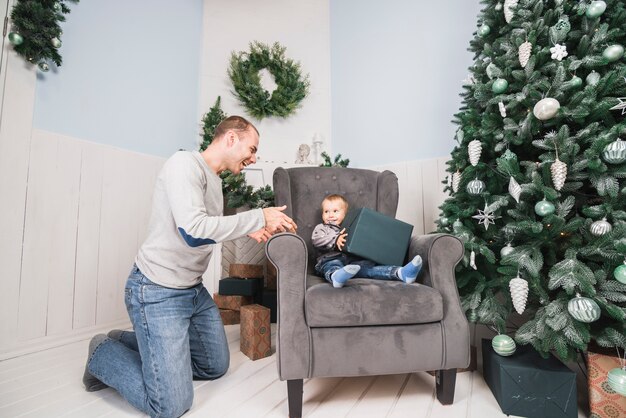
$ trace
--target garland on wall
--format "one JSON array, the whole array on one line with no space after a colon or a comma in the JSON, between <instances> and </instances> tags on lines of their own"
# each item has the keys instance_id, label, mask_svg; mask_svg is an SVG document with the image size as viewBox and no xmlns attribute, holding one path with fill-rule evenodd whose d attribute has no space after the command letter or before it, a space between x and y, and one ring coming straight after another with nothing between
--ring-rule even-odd
<instances>
[{"instance_id":1,"label":"garland on wall","mask_svg":"<svg viewBox=\"0 0 626 418\"><path fill-rule=\"evenodd\" d=\"M45 72L49 71L49 63L54 62L57 66L61 66L62 60L59 50L62 44L60 39L62 32L59 23L65 21L65 14L71 13L65 2L78 3L79 0L18 0L11 12L12 28L7 37L17 53L30 63L36 64L41 71Z\"/></svg>"},{"instance_id":2,"label":"garland on wall","mask_svg":"<svg viewBox=\"0 0 626 418\"><path fill-rule=\"evenodd\" d=\"M244 173L236 175L227 170L220 174L222 181L222 190L228 208L238 208L243 206L247 206L251 208L263 208L273 206L274 202L274 194L270 186L266 186L254 190L253 186L247 185ZM204 151L213 140L215 129L219 123L228 116L221 108L221 97L218 97L214 105L202 119L203 125L202 144L201 142L200 151Z\"/></svg>"},{"instance_id":3,"label":"garland on wall","mask_svg":"<svg viewBox=\"0 0 626 418\"><path fill-rule=\"evenodd\" d=\"M300 63L284 57L286 48L275 42L272 47L256 41L251 43L249 52L232 53L228 74L233 84L235 95L246 109L248 113L259 120L267 116L286 117L292 114L299 107L302 100L308 95L310 83L308 74L303 77L301 73ZM262 87L259 71L266 68L273 76L277 86L273 92L269 92Z\"/></svg>"}]
</instances>

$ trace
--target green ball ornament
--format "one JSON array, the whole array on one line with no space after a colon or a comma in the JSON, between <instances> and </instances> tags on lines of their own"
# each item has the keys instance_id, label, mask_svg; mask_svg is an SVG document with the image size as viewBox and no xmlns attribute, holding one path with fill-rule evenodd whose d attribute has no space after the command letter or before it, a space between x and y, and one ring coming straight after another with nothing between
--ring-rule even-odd
<instances>
[{"instance_id":1,"label":"green ball ornament","mask_svg":"<svg viewBox=\"0 0 626 418\"><path fill-rule=\"evenodd\" d=\"M624 265L621 265L616 268L615 269L613 273L615 279L621 283L626 284L626 264L622 264Z\"/></svg>"},{"instance_id":2,"label":"green ball ornament","mask_svg":"<svg viewBox=\"0 0 626 418\"><path fill-rule=\"evenodd\" d=\"M586 81L587 85L589 85L593 86L597 85L600 79L600 76L598 72L593 71L586 77Z\"/></svg>"},{"instance_id":3,"label":"green ball ornament","mask_svg":"<svg viewBox=\"0 0 626 418\"><path fill-rule=\"evenodd\" d=\"M616 392L623 396L626 396L626 368L614 368L608 372L607 377L608 382L610 387Z\"/></svg>"},{"instance_id":4,"label":"green ball ornament","mask_svg":"<svg viewBox=\"0 0 626 418\"><path fill-rule=\"evenodd\" d=\"M581 297L578 293L576 297L568 302L568 311L573 318L581 322L590 323L595 321L600 318L600 306L593 300L586 297Z\"/></svg>"},{"instance_id":5,"label":"green ball ornament","mask_svg":"<svg viewBox=\"0 0 626 418\"><path fill-rule=\"evenodd\" d=\"M510 337L506 335L496 335L492 340L492 346L495 352L501 356L509 356L513 354L516 349L516 345L514 340Z\"/></svg>"},{"instance_id":6,"label":"green ball ornament","mask_svg":"<svg viewBox=\"0 0 626 418\"><path fill-rule=\"evenodd\" d=\"M623 46L618 44L613 44L615 45L611 45L604 49L602 56L610 62L614 62L620 60L624 55L624 48Z\"/></svg>"},{"instance_id":7,"label":"green ball ornament","mask_svg":"<svg viewBox=\"0 0 626 418\"><path fill-rule=\"evenodd\" d=\"M536 214L543 217L552 214L555 210L555 205L544 199L536 204L534 209L535 209Z\"/></svg>"},{"instance_id":8,"label":"green ball ornament","mask_svg":"<svg viewBox=\"0 0 626 418\"><path fill-rule=\"evenodd\" d=\"M606 3L603 1L593 1L587 8L585 12L586 16L589 18L596 18L602 15L606 9Z\"/></svg>"},{"instance_id":9,"label":"green ball ornament","mask_svg":"<svg viewBox=\"0 0 626 418\"><path fill-rule=\"evenodd\" d=\"M508 83L507 80L498 78L499 79L496 79L492 85L492 89L493 93L498 94L500 94L506 91L508 87Z\"/></svg>"},{"instance_id":10,"label":"green ball ornament","mask_svg":"<svg viewBox=\"0 0 626 418\"><path fill-rule=\"evenodd\" d=\"M483 37L488 36L491 30L490 26L483 24L478 30L477 32L479 36Z\"/></svg>"},{"instance_id":11,"label":"green ball ornament","mask_svg":"<svg viewBox=\"0 0 626 418\"><path fill-rule=\"evenodd\" d=\"M468 311L467 316L468 321L474 323L478 321L478 315L476 311L477 310L471 309L472 310Z\"/></svg>"},{"instance_id":12,"label":"green ball ornament","mask_svg":"<svg viewBox=\"0 0 626 418\"><path fill-rule=\"evenodd\" d=\"M572 86L577 87L578 87L582 86L583 82L581 78L576 76L573 76L570 82L571 82Z\"/></svg>"},{"instance_id":13,"label":"green ball ornament","mask_svg":"<svg viewBox=\"0 0 626 418\"><path fill-rule=\"evenodd\" d=\"M43 62L41 62L38 64L38 68L43 72L47 72L49 71L49 67L47 63Z\"/></svg>"},{"instance_id":14,"label":"green ball ornament","mask_svg":"<svg viewBox=\"0 0 626 418\"><path fill-rule=\"evenodd\" d=\"M14 32L10 32L8 35L8 37L9 41L12 45L17 46L23 43L24 40L22 36L18 33Z\"/></svg>"}]
</instances>

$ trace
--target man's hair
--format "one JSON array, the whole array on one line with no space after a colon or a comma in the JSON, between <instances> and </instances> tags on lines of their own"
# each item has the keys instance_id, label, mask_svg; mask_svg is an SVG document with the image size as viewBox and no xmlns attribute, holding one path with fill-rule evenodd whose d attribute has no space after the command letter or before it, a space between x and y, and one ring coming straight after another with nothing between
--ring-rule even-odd
<instances>
[{"instance_id":1,"label":"man's hair","mask_svg":"<svg viewBox=\"0 0 626 418\"><path fill-rule=\"evenodd\" d=\"M219 123L214 132L214 139L217 139L225 135L228 130L233 130L237 132L242 132L247 130L251 127L256 132L258 136L260 136L259 132L253 124L244 118L240 116L230 116Z\"/></svg>"},{"instance_id":2,"label":"man's hair","mask_svg":"<svg viewBox=\"0 0 626 418\"><path fill-rule=\"evenodd\" d=\"M330 194L324 198L322 202L322 207L324 203L324 202L329 201L329 202L338 201L342 201L345 206L346 212L349 208L349 205L347 200L341 195L337 194Z\"/></svg>"}]
</instances>

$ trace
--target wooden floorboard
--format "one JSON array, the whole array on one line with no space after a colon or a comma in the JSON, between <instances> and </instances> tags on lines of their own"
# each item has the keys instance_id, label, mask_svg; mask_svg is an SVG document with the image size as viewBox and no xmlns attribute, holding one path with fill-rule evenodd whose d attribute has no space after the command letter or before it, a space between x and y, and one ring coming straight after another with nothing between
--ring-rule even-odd
<instances>
[{"instance_id":1,"label":"wooden floorboard","mask_svg":"<svg viewBox=\"0 0 626 418\"><path fill-rule=\"evenodd\" d=\"M315 418L340 417L445 418L451 417L484 418L505 417L479 372L457 373L454 404L443 407L436 399L434 377L424 372L418 373L367 377L317 378L304 381L303 416ZM88 341L82 341L0 362L0 417L29 417L120 418L144 416L127 403L118 393L111 389L91 393L85 392L81 380L87 355ZM230 370L221 378L213 381L194 381L194 405L184 417L288 417L287 384L277 378L276 354L253 362L239 350L239 326L225 326L231 354ZM272 328L273 347L275 343L275 324ZM587 416L580 408L579 418ZM579 388L579 397L585 389Z\"/></svg>"}]
</instances>

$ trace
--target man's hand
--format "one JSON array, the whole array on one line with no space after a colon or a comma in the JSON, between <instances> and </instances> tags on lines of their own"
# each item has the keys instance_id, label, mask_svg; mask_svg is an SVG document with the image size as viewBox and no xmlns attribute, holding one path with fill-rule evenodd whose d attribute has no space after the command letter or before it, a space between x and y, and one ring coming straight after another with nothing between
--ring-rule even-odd
<instances>
[{"instance_id":1,"label":"man's hand","mask_svg":"<svg viewBox=\"0 0 626 418\"><path fill-rule=\"evenodd\" d=\"M264 228L263 228L259 230L248 234L249 237L257 241L258 243L265 242L271 237L271 234Z\"/></svg>"},{"instance_id":2,"label":"man's hand","mask_svg":"<svg viewBox=\"0 0 626 418\"><path fill-rule=\"evenodd\" d=\"M297 226L295 222L289 217L283 213L287 206L282 206L280 207L271 207L262 209L264 214L265 222L265 229L271 234L288 231L289 232L295 233Z\"/></svg>"},{"instance_id":3,"label":"man's hand","mask_svg":"<svg viewBox=\"0 0 626 418\"><path fill-rule=\"evenodd\" d=\"M338 237L336 243L337 248L341 251L342 251L346 241L347 233L345 232L345 228L343 228Z\"/></svg>"}]
</instances>

